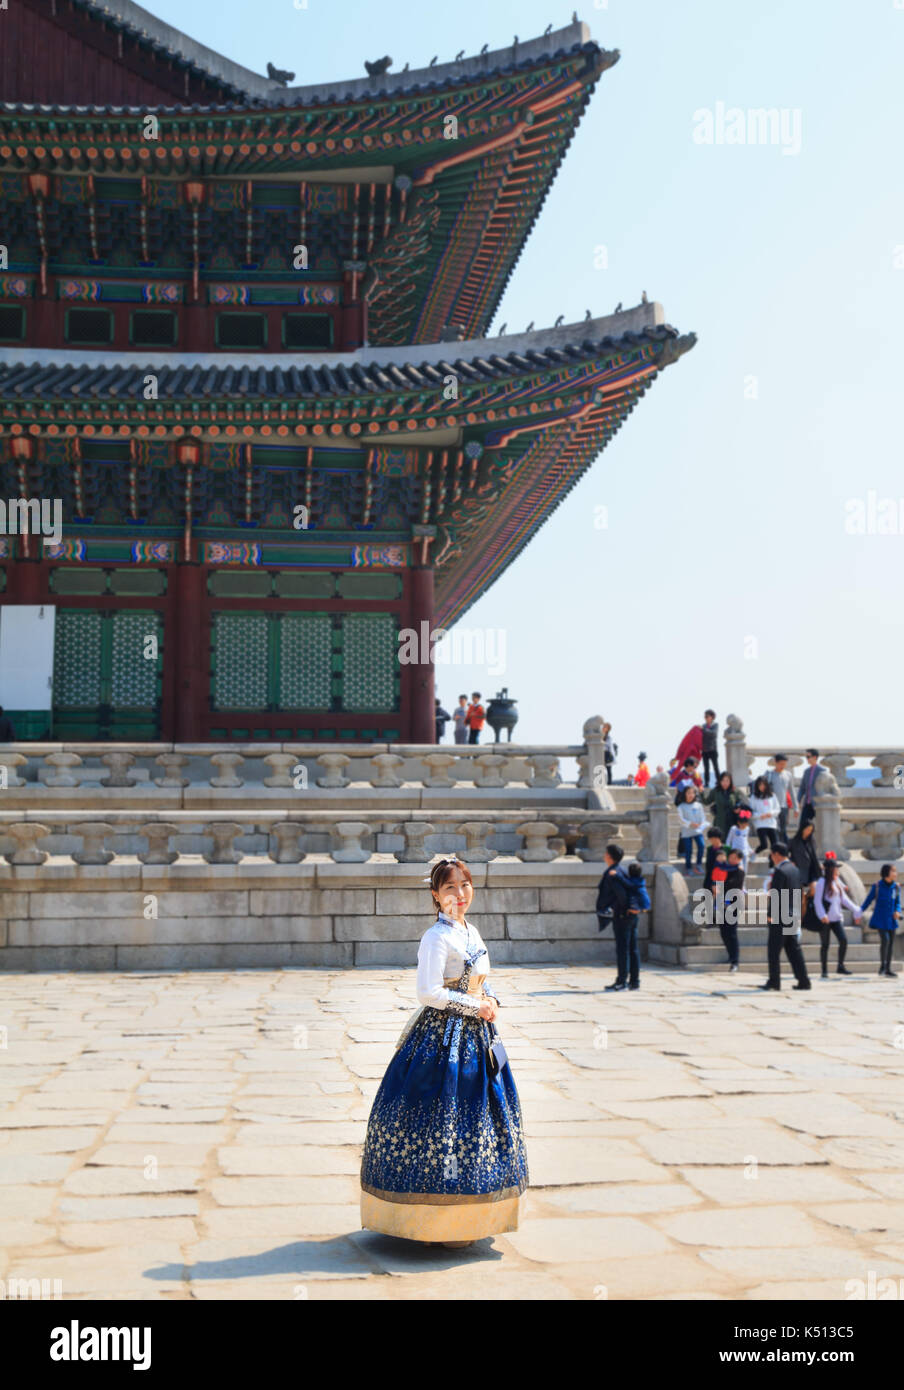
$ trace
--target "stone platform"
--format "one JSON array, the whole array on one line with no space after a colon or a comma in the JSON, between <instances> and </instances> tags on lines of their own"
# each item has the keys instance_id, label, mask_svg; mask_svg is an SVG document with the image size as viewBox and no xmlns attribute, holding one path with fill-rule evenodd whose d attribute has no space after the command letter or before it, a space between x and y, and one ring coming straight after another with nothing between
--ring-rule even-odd
<instances>
[{"instance_id":1,"label":"stone platform","mask_svg":"<svg viewBox=\"0 0 904 1390\"><path fill-rule=\"evenodd\" d=\"M523 1104L532 1184L522 1230L458 1252L417 1246L359 1230L357 1177L368 1108L413 1000L413 968L301 969L190 973L8 973L3 980L0 1044L0 1280L59 1280L61 1297L81 1299L577 1299L674 1298L838 1300L850 1295L853 1280L904 1279L904 1116L901 1105L902 983L870 977L815 982L811 994L760 994L747 978L649 968L636 994L605 995L610 969L517 965L492 972L504 1005L500 1020Z\"/></svg>"}]
</instances>

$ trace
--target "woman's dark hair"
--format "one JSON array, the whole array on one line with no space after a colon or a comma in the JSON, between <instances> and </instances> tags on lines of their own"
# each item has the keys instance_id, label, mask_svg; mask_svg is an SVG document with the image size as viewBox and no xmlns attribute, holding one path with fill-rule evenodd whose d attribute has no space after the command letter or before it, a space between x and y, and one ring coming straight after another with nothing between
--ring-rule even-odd
<instances>
[{"instance_id":1,"label":"woman's dark hair","mask_svg":"<svg viewBox=\"0 0 904 1390\"><path fill-rule=\"evenodd\" d=\"M696 788L692 785L682 789L682 802L687 804L689 794L693 794L696 800Z\"/></svg>"},{"instance_id":2,"label":"woman's dark hair","mask_svg":"<svg viewBox=\"0 0 904 1390\"><path fill-rule=\"evenodd\" d=\"M725 778L728 778L728 788L722 788L730 793L734 791L734 787L733 780L730 773L727 771L723 771L720 775L718 784L721 788Z\"/></svg>"},{"instance_id":3,"label":"woman's dark hair","mask_svg":"<svg viewBox=\"0 0 904 1390\"><path fill-rule=\"evenodd\" d=\"M765 776L761 775L755 779L752 795L759 797L767 797L771 794L771 790ZM762 793L760 789L761 784L763 789Z\"/></svg>"},{"instance_id":4,"label":"woman's dark hair","mask_svg":"<svg viewBox=\"0 0 904 1390\"><path fill-rule=\"evenodd\" d=\"M840 890L836 880L838 865L836 860L826 860L823 865L824 877L824 893L834 894Z\"/></svg>"},{"instance_id":5,"label":"woman's dark hair","mask_svg":"<svg viewBox=\"0 0 904 1390\"><path fill-rule=\"evenodd\" d=\"M440 908L435 896L449 879L456 868L460 868L464 876L473 888L473 878L470 870L466 863L457 859L441 859L433 866L430 876L430 890L433 895L438 917Z\"/></svg>"},{"instance_id":6,"label":"woman's dark hair","mask_svg":"<svg viewBox=\"0 0 904 1390\"><path fill-rule=\"evenodd\" d=\"M888 879L894 866L891 864L882 864L880 872L881 879Z\"/></svg>"}]
</instances>

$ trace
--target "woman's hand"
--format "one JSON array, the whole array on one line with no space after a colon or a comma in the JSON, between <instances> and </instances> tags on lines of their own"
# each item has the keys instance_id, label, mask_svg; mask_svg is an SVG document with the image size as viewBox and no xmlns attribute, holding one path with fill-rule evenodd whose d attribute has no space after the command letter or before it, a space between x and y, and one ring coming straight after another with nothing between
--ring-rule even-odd
<instances>
[{"instance_id":1,"label":"woman's hand","mask_svg":"<svg viewBox=\"0 0 904 1390\"><path fill-rule=\"evenodd\" d=\"M494 999L487 997L481 1003L479 1012L481 1017L487 1021L492 1022L496 1018L497 1006Z\"/></svg>"},{"instance_id":2,"label":"woman's hand","mask_svg":"<svg viewBox=\"0 0 904 1390\"><path fill-rule=\"evenodd\" d=\"M820 919L823 925L829 925L829 916L825 916Z\"/></svg>"}]
</instances>

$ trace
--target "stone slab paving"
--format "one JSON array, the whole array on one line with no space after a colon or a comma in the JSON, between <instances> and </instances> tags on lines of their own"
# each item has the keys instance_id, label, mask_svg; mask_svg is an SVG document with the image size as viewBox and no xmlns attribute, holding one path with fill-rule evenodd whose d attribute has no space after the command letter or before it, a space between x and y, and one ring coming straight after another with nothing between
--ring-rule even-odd
<instances>
[{"instance_id":1,"label":"stone slab paving","mask_svg":"<svg viewBox=\"0 0 904 1390\"><path fill-rule=\"evenodd\" d=\"M904 986L866 975L815 983L811 993L758 993L755 978L649 969L638 993L604 994L611 968L515 966L493 974L505 1007L500 1020L523 1103L532 1183L522 1229L457 1252L403 1242L359 1229L357 1173L369 1106L413 1001L413 971L304 969L195 972L6 974L0 998L0 1278L59 1279L64 1298L197 1299L844 1299L847 1281L904 1277Z\"/></svg>"}]
</instances>

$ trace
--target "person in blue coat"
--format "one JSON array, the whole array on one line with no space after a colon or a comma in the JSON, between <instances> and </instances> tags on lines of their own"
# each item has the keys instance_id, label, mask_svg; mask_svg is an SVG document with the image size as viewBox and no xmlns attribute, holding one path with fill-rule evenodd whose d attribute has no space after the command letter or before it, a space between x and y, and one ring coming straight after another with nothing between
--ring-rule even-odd
<instances>
[{"instance_id":1,"label":"person in blue coat","mask_svg":"<svg viewBox=\"0 0 904 1390\"><path fill-rule=\"evenodd\" d=\"M872 885L861 907L863 912L875 901L870 926L880 932L880 962L878 974L894 978L898 973L891 968L896 930L902 915L902 908L900 890L896 882L897 870L894 865L885 864L881 867L879 880Z\"/></svg>"}]
</instances>

